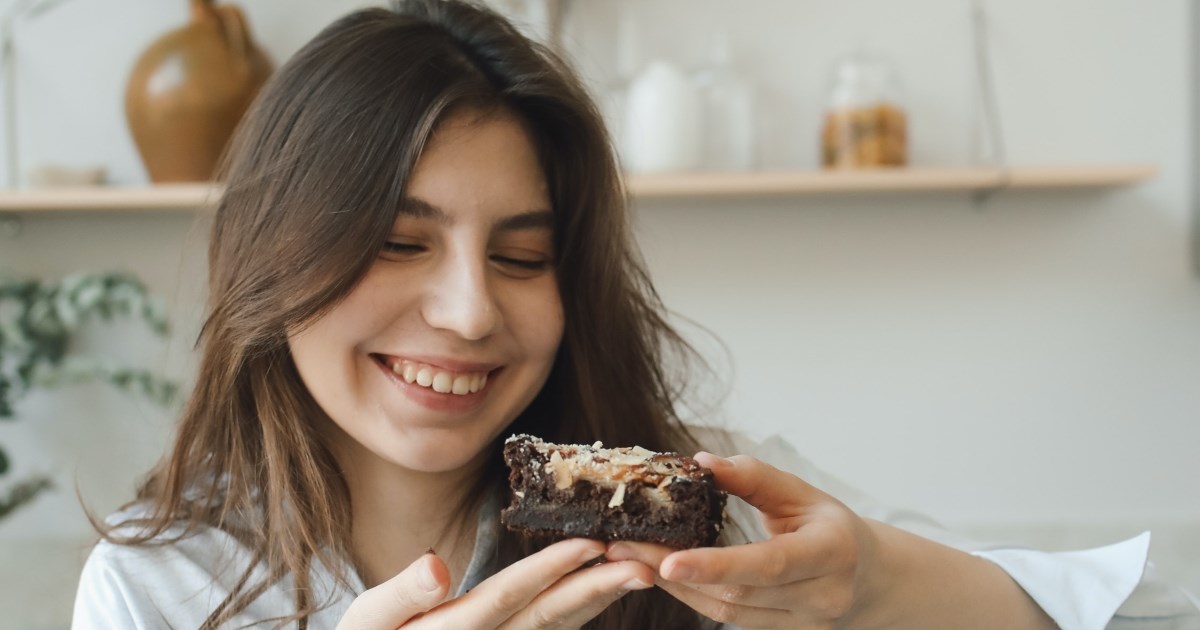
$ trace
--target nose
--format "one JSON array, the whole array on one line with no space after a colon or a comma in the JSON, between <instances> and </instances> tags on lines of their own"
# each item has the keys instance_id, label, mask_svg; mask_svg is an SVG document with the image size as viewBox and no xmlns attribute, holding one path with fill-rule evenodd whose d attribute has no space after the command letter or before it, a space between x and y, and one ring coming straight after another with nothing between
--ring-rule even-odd
<instances>
[{"instance_id":1,"label":"nose","mask_svg":"<svg viewBox=\"0 0 1200 630\"><path fill-rule=\"evenodd\" d=\"M492 334L500 323L500 313L489 283L485 261L473 261L469 257L460 255L448 258L431 278L422 312L425 321L433 328L451 332L464 339L473 341L483 339Z\"/></svg>"}]
</instances>

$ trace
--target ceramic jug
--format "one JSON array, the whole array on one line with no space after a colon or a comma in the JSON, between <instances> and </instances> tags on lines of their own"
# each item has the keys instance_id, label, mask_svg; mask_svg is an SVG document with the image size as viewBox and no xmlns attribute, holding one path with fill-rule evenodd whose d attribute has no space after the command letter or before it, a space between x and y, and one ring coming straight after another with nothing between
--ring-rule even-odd
<instances>
[{"instance_id":1,"label":"ceramic jug","mask_svg":"<svg viewBox=\"0 0 1200 630\"><path fill-rule=\"evenodd\" d=\"M191 18L187 25L168 33L152 43L136 62L126 90L126 114L129 127L151 180L157 182L206 181L212 180L215 168L223 150L243 114L272 70L271 62L254 43L243 14L234 6L215 6L214 0L190 0Z\"/></svg>"}]
</instances>

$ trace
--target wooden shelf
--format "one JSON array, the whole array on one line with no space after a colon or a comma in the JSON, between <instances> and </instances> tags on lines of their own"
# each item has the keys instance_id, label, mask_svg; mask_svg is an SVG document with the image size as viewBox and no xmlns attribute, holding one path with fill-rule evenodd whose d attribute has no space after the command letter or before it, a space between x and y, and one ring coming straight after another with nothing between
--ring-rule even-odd
<instances>
[{"instance_id":1,"label":"wooden shelf","mask_svg":"<svg viewBox=\"0 0 1200 630\"><path fill-rule=\"evenodd\" d=\"M630 175L625 182L634 199L722 198L756 196L796 196L831 194L977 191L982 192L1008 189L1100 188L1132 185L1152 178L1158 170L1152 165L1103 165L1015 168L913 168L852 171L815 171L728 173L691 173ZM0 191L0 212L133 212L192 211L212 205L219 195L219 188L208 183L124 187L89 187Z\"/></svg>"},{"instance_id":2,"label":"wooden shelf","mask_svg":"<svg viewBox=\"0 0 1200 630\"><path fill-rule=\"evenodd\" d=\"M171 184L135 187L90 186L15 190L0 190L0 212L44 212L65 211L69 212L114 211L194 211L214 203L220 193L214 185L203 183L189 184Z\"/></svg>"},{"instance_id":3,"label":"wooden shelf","mask_svg":"<svg viewBox=\"0 0 1200 630\"><path fill-rule=\"evenodd\" d=\"M1158 171L1153 165L1101 165L1016 168L911 168L846 171L819 171L634 175L628 178L627 185L635 198L680 198L754 196L798 196L817 194L874 192L883 193L954 191L991 191L1005 189L1089 188L1125 186L1151 179Z\"/></svg>"}]
</instances>

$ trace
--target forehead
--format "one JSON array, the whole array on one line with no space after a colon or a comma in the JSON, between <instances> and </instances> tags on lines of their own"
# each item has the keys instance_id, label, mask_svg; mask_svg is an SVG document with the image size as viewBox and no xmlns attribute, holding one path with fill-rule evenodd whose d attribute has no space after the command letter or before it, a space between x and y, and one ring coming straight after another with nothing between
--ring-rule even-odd
<instances>
[{"instance_id":1,"label":"forehead","mask_svg":"<svg viewBox=\"0 0 1200 630\"><path fill-rule=\"evenodd\" d=\"M473 111L465 111L451 115L437 127L418 160L409 181L406 197L420 200L449 214L474 210L489 210L507 213L549 209L549 201L544 172L531 138L524 125L513 115L503 111L483 114Z\"/></svg>"}]
</instances>

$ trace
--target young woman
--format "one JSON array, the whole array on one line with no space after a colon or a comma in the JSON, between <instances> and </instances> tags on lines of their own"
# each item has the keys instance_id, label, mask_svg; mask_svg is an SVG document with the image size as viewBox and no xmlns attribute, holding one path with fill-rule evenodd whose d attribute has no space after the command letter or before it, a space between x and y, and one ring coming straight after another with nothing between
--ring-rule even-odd
<instances>
[{"instance_id":1,"label":"young woman","mask_svg":"<svg viewBox=\"0 0 1200 630\"><path fill-rule=\"evenodd\" d=\"M454 1L417 0L351 14L320 33L273 77L246 118L231 148L211 238L209 314L202 332L199 376L173 447L142 485L134 502L99 526L103 536L83 571L74 617L76 628L297 626L311 628L697 628L726 624L757 628L1039 628L1112 614L1140 577L1145 541L1133 568L1098 561L1082 575L1129 584L1071 594L1056 580L1074 569L1042 559L1034 570L934 542L941 534L821 481L855 509L807 482L821 479L791 452L713 432L693 434L674 417L689 349L669 326L632 243L618 170L601 119L578 81L560 62L487 10ZM655 545L569 540L545 546L499 528L506 478L500 442L517 431L556 441L636 445L658 450L756 452L760 457L696 455L725 489L742 498L762 517L741 522L752 543L675 552Z\"/></svg>"}]
</instances>

